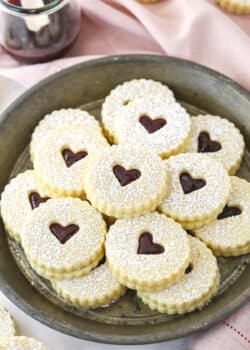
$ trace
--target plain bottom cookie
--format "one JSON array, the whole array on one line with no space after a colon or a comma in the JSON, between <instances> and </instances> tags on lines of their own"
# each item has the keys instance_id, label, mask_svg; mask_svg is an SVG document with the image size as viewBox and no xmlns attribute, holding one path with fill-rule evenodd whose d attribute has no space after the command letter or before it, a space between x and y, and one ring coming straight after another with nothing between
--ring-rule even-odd
<instances>
[{"instance_id":1,"label":"plain bottom cookie","mask_svg":"<svg viewBox=\"0 0 250 350\"><path fill-rule=\"evenodd\" d=\"M99 261L103 258L103 252L99 257L87 266L78 270L76 270L69 272L64 271L64 272L57 273L53 271L39 266L33 262L30 261L30 264L33 269L38 274L43 277L47 279L62 280L70 280L74 278L78 278L87 274L98 265Z\"/></svg>"},{"instance_id":2,"label":"plain bottom cookie","mask_svg":"<svg viewBox=\"0 0 250 350\"><path fill-rule=\"evenodd\" d=\"M58 294L68 302L77 306L89 308L105 307L113 303L119 299L125 292L126 288L120 284L117 280L114 279L108 268L106 263L99 266L88 274L82 277L70 280L66 280L56 281L51 280L52 286Z\"/></svg>"},{"instance_id":3,"label":"plain bottom cookie","mask_svg":"<svg viewBox=\"0 0 250 350\"><path fill-rule=\"evenodd\" d=\"M209 224L210 223L214 220L216 219L217 215L214 216L214 215L208 218L203 220L191 221L185 221L179 222L182 226L184 229L188 230L197 229ZM176 222L178 222L177 219Z\"/></svg>"},{"instance_id":4,"label":"plain bottom cookie","mask_svg":"<svg viewBox=\"0 0 250 350\"><path fill-rule=\"evenodd\" d=\"M222 249L210 248L212 249L214 254L217 256L231 257L234 256L234 257L242 255L249 254L250 252L250 244L248 244L241 248L231 249L226 250L226 251Z\"/></svg>"},{"instance_id":5,"label":"plain bottom cookie","mask_svg":"<svg viewBox=\"0 0 250 350\"><path fill-rule=\"evenodd\" d=\"M174 314L176 313L181 314L190 312L207 304L212 297L217 291L219 284L219 272L216 259L209 248L207 248L205 244L200 241L196 238L190 236L189 240L191 248L191 262L184 276L175 284L159 292L150 293L138 292L138 296L142 299L144 303L148 305L151 309L155 309L163 313Z\"/></svg>"},{"instance_id":6,"label":"plain bottom cookie","mask_svg":"<svg viewBox=\"0 0 250 350\"><path fill-rule=\"evenodd\" d=\"M0 340L0 350L47 350L47 347L46 347L40 342L32 338L30 338L21 336L19 337L9 337L1 339Z\"/></svg>"}]
</instances>

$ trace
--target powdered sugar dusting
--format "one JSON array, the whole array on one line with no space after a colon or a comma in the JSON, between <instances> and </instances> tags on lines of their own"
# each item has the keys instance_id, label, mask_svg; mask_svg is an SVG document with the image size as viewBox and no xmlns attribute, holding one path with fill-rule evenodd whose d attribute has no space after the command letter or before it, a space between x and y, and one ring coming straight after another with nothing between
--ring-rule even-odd
<instances>
[{"instance_id":1,"label":"powdered sugar dusting","mask_svg":"<svg viewBox=\"0 0 250 350\"><path fill-rule=\"evenodd\" d=\"M52 199L42 205L33 212L22 238L22 245L29 260L42 267L49 269L54 269L54 273L63 269L70 271L85 265L94 257L101 248L104 243L106 230L104 221L99 213L85 201L79 199L67 198ZM58 223L63 226L74 224L79 227L79 231L70 238L65 244L61 244L57 238L52 233L49 228L52 223Z\"/></svg>"},{"instance_id":2,"label":"powdered sugar dusting","mask_svg":"<svg viewBox=\"0 0 250 350\"><path fill-rule=\"evenodd\" d=\"M93 192L98 199L106 203L112 203L113 206L125 208L142 205L145 201L154 199L165 189L167 177L168 175L164 163L156 154L142 148L135 149L135 148L123 146L112 146L112 147L103 151L90 165L86 180L86 194ZM136 169L141 172L141 176L136 180L125 186L121 186L113 172L113 167L116 165L120 165L127 169Z\"/></svg>"},{"instance_id":3,"label":"powdered sugar dusting","mask_svg":"<svg viewBox=\"0 0 250 350\"><path fill-rule=\"evenodd\" d=\"M64 126L77 125L81 125L84 129L85 127L94 129L97 132L101 133L101 128L99 123L94 116L90 115L87 111L85 111L78 109L61 109L46 115L39 123L32 134L32 138L30 147L31 151L31 157L32 159L37 147L44 137L46 137L48 132L56 128Z\"/></svg>"},{"instance_id":4,"label":"powdered sugar dusting","mask_svg":"<svg viewBox=\"0 0 250 350\"><path fill-rule=\"evenodd\" d=\"M112 263L116 269L127 274L130 279L135 279L138 283L142 283L146 281L156 281L171 277L183 268L189 258L189 247L187 235L180 225L164 215L154 212L143 216L127 219L118 220L111 227L107 236L106 245L106 254L108 261ZM162 254L149 255L137 254L139 238L143 232L150 232L153 237L153 241L163 246L165 250Z\"/></svg>"},{"instance_id":5,"label":"powdered sugar dusting","mask_svg":"<svg viewBox=\"0 0 250 350\"><path fill-rule=\"evenodd\" d=\"M100 133L96 133L93 129L83 128L79 125L72 126L56 129L50 132L39 145L36 150L34 166L43 185L51 188L56 192L64 191L81 193L84 192L84 179L89 162L92 156L104 148L109 146L105 138ZM62 155L62 151L68 148L73 152L86 151L88 155L71 166L67 167Z\"/></svg>"},{"instance_id":6,"label":"powdered sugar dusting","mask_svg":"<svg viewBox=\"0 0 250 350\"><path fill-rule=\"evenodd\" d=\"M209 133L211 140L219 142L221 145L220 151L205 153L210 157L222 163L229 172L240 160L243 154L244 148L244 141L242 136L239 131L234 125L234 124L227 120L218 116L206 115L199 115L199 116L191 118L191 140L189 145L186 150L186 152L197 152L198 148L198 138L201 132L205 132Z\"/></svg>"},{"instance_id":7,"label":"powdered sugar dusting","mask_svg":"<svg viewBox=\"0 0 250 350\"><path fill-rule=\"evenodd\" d=\"M229 195L230 185L230 179L224 168L220 163L213 160L209 157L203 154L191 153L187 153L171 157L165 162L170 166L172 177L171 188L169 196L167 196L161 204L160 209L165 213L180 220L184 221L203 220L203 217L209 217L225 203ZM184 194L180 181L180 175L184 172L188 173L194 178L204 179L207 185L200 189L187 194Z\"/></svg>"},{"instance_id":8,"label":"powdered sugar dusting","mask_svg":"<svg viewBox=\"0 0 250 350\"><path fill-rule=\"evenodd\" d=\"M33 192L37 192L42 196L44 196L43 190L38 186L34 170L28 170L23 173L19 174L16 178L12 179L9 184L7 184L2 194L1 201L1 213L4 222L11 235L19 239L24 226L25 226L28 218L32 212L32 208L29 199L29 194Z\"/></svg>"},{"instance_id":9,"label":"powdered sugar dusting","mask_svg":"<svg viewBox=\"0 0 250 350\"><path fill-rule=\"evenodd\" d=\"M160 83L156 81L144 79L135 79L116 86L106 98L103 104L102 109L102 119L105 129L109 130L110 134L114 135L114 120L115 116L119 113L121 108L125 106L130 102L135 100L139 98L146 98L150 97L155 96L160 100L164 101L166 105L175 101L173 93L167 86Z\"/></svg>"},{"instance_id":10,"label":"powdered sugar dusting","mask_svg":"<svg viewBox=\"0 0 250 350\"><path fill-rule=\"evenodd\" d=\"M119 113L117 113L114 119L114 129L115 137L119 143L134 145L135 147L144 146L150 148L155 151L161 156L165 157L177 152L186 142L190 131L190 121L189 116L185 109L178 104L179 103L166 104L164 100L160 100L155 98L139 99L128 104L126 108L121 109ZM160 118L166 121L166 123L162 128L150 134L140 122L141 116L146 116L154 120Z\"/></svg>"},{"instance_id":11,"label":"powdered sugar dusting","mask_svg":"<svg viewBox=\"0 0 250 350\"><path fill-rule=\"evenodd\" d=\"M115 292L120 290L123 291L121 284L113 278L111 273L108 268L106 263L94 269L90 273L79 278L68 280L52 281L52 286L62 294L67 295L70 299L75 300L75 299L87 301L87 300L100 299L100 300L105 297L112 296Z\"/></svg>"},{"instance_id":12,"label":"powdered sugar dusting","mask_svg":"<svg viewBox=\"0 0 250 350\"><path fill-rule=\"evenodd\" d=\"M156 302L160 304L164 304L170 307L181 305L184 303L191 303L196 300L201 299L205 293L209 291L215 282L218 271L217 261L210 250L201 242L197 239L189 236L189 240L191 249L191 258L192 270L190 273L186 274L175 284L161 291L148 293L149 292L144 292L140 293L141 296L147 298L152 302Z\"/></svg>"},{"instance_id":13,"label":"powdered sugar dusting","mask_svg":"<svg viewBox=\"0 0 250 350\"><path fill-rule=\"evenodd\" d=\"M0 339L0 344L1 350L48 350L43 344L32 338L22 337L24 336L20 336L16 337L12 337Z\"/></svg>"},{"instance_id":14,"label":"powdered sugar dusting","mask_svg":"<svg viewBox=\"0 0 250 350\"><path fill-rule=\"evenodd\" d=\"M227 206L233 206L237 207L241 209L241 214L239 215L226 218L220 220L216 220L208 225L193 231L196 235L206 242L212 245L222 249L230 248L234 248L250 244L250 184L245 180L241 179L237 177L231 177L231 189L229 198L227 202Z\"/></svg>"}]
</instances>

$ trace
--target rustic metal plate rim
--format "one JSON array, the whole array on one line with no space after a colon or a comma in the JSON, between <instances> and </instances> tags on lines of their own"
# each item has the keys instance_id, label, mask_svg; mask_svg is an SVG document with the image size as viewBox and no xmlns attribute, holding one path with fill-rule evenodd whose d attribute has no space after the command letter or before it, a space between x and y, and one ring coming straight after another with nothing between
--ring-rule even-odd
<instances>
[{"instance_id":1,"label":"rustic metal plate rim","mask_svg":"<svg viewBox=\"0 0 250 350\"><path fill-rule=\"evenodd\" d=\"M246 304L250 297L250 290L249 288L234 301L234 305L229 307L228 310L218 314L217 316L211 315L210 318L205 325L203 325L201 329L199 324L189 329L184 330L180 328L175 331L172 337L171 336L167 337L161 332L159 336L149 337L147 335L143 334L124 336L120 334L113 334L111 337L103 335L99 333L89 332L85 331L84 334L76 329L69 330L66 324L56 321L47 314L41 311L33 310L28 303L20 302L15 292L15 291L9 289L7 285L2 284L3 281L0 275L0 289L17 307L34 319L50 328L60 332L77 338L106 344L129 345L140 345L158 343L190 335L197 331L205 330L211 327L215 324L230 316L235 311L245 304Z\"/></svg>"}]
</instances>

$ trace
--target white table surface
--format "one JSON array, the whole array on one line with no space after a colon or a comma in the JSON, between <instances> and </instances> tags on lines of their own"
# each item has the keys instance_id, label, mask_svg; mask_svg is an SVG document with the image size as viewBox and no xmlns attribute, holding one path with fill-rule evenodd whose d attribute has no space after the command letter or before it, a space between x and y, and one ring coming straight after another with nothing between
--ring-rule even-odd
<instances>
[{"instance_id":1,"label":"white table surface","mask_svg":"<svg viewBox=\"0 0 250 350\"><path fill-rule=\"evenodd\" d=\"M19 309L5 296L0 291L0 305L5 306L12 314L17 324L19 335L29 336L41 341L48 346L49 349L54 350L109 350L107 349L115 350L128 348L132 350L134 349L153 350L182 350L186 349L187 341L188 338L184 338L177 340L158 344L137 346L128 346L108 345L95 343L74 338L55 331L39 323L27 315ZM20 85L10 80L0 76L0 112L24 90Z\"/></svg>"}]
</instances>

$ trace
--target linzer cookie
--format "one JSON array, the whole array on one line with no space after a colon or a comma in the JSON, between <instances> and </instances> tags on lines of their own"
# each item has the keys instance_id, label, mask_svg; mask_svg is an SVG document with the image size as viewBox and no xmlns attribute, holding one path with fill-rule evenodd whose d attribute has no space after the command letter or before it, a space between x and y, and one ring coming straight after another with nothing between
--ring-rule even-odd
<instances>
[{"instance_id":1,"label":"linzer cookie","mask_svg":"<svg viewBox=\"0 0 250 350\"><path fill-rule=\"evenodd\" d=\"M114 119L114 139L116 143L127 144L133 145L135 147L146 147L154 151L163 158L166 158L173 154L176 154L182 151L186 148L189 139L190 127L190 119L186 110L177 103L166 104L164 100L160 100L156 98L144 98L132 102L127 105L126 108L121 109Z\"/></svg>"},{"instance_id":2,"label":"linzer cookie","mask_svg":"<svg viewBox=\"0 0 250 350\"><path fill-rule=\"evenodd\" d=\"M87 197L91 204L101 212L109 216L117 218L132 217L154 210L166 195L169 184L169 177L164 162L155 153L140 148L121 146L114 146L105 149L94 158L89 165L85 180L85 189Z\"/></svg>"},{"instance_id":3,"label":"linzer cookie","mask_svg":"<svg viewBox=\"0 0 250 350\"><path fill-rule=\"evenodd\" d=\"M27 257L31 265L37 273L47 278L58 279L69 279L81 276L87 273L98 264L104 254L104 245L106 230L106 226L104 221L99 213L85 201L74 198L62 198L60 199L52 199L35 210L32 214L25 228L25 232L22 238L22 244Z\"/></svg>"},{"instance_id":4,"label":"linzer cookie","mask_svg":"<svg viewBox=\"0 0 250 350\"><path fill-rule=\"evenodd\" d=\"M105 133L112 142L115 133L114 128L114 120L115 116L119 114L122 107L127 106L130 102L135 100L139 98L143 98L145 100L152 97L155 97L159 100L163 101L167 105L175 101L173 93L167 86L160 83L156 81L144 79L134 79L117 86L117 87L112 90L105 100L102 107L102 121Z\"/></svg>"},{"instance_id":5,"label":"linzer cookie","mask_svg":"<svg viewBox=\"0 0 250 350\"><path fill-rule=\"evenodd\" d=\"M8 337L0 339L0 350L49 350L42 343L32 338L30 338L22 336L14 336L12 337Z\"/></svg>"},{"instance_id":6,"label":"linzer cookie","mask_svg":"<svg viewBox=\"0 0 250 350\"><path fill-rule=\"evenodd\" d=\"M191 237L189 239L191 250L191 262L184 275L177 283L161 291L152 293L139 291L138 295L151 309L155 309L162 313L175 314L175 313L182 314L193 311L198 308L201 308L208 303L211 298L217 291L219 284L219 272L216 259L206 245L195 238Z\"/></svg>"},{"instance_id":7,"label":"linzer cookie","mask_svg":"<svg viewBox=\"0 0 250 350\"><path fill-rule=\"evenodd\" d=\"M230 174L233 174L238 168L241 162L244 150L244 140L238 129L228 120L217 116L207 115L199 115L199 116L191 118L191 140L185 152L193 152L204 153L208 155L212 158L221 162Z\"/></svg>"},{"instance_id":8,"label":"linzer cookie","mask_svg":"<svg viewBox=\"0 0 250 350\"><path fill-rule=\"evenodd\" d=\"M235 256L250 253L250 185L246 180L235 177L231 177L231 189L229 198L222 212L218 215L216 219L208 225L193 231L194 234L202 240L213 250L216 255L229 256Z\"/></svg>"},{"instance_id":9,"label":"linzer cookie","mask_svg":"<svg viewBox=\"0 0 250 350\"><path fill-rule=\"evenodd\" d=\"M37 177L39 185L49 196L60 197L66 196L79 197L84 195L84 186L86 170L90 161L92 155L104 148L109 146L106 140L100 133L96 133L92 128L82 128L77 125L60 128L50 132L47 135L38 146L34 155L34 166L37 173Z\"/></svg>"},{"instance_id":10,"label":"linzer cookie","mask_svg":"<svg viewBox=\"0 0 250 350\"><path fill-rule=\"evenodd\" d=\"M59 295L65 299L69 303L82 307L90 308L105 307L113 303L119 299L125 292L126 288L119 283L116 279L114 279L108 268L106 263L99 266L86 275L81 277L69 280L60 280L62 281L54 280L51 281L53 287Z\"/></svg>"},{"instance_id":11,"label":"linzer cookie","mask_svg":"<svg viewBox=\"0 0 250 350\"><path fill-rule=\"evenodd\" d=\"M227 11L239 14L250 14L250 0L217 0L218 4Z\"/></svg>"},{"instance_id":12,"label":"linzer cookie","mask_svg":"<svg viewBox=\"0 0 250 350\"><path fill-rule=\"evenodd\" d=\"M162 212L180 222L184 228L191 229L202 225L210 220L213 220L222 210L229 196L230 186L230 179L224 167L218 162L205 155L196 153L187 153L170 157L165 163L169 166L172 177L171 187L170 192L163 201L159 207Z\"/></svg>"},{"instance_id":13,"label":"linzer cookie","mask_svg":"<svg viewBox=\"0 0 250 350\"><path fill-rule=\"evenodd\" d=\"M101 133L101 128L99 122L91 115L87 112L79 109L61 109L46 115L39 123L35 129L32 135L30 147L31 160L35 159L34 158L34 154L36 153L36 149L45 136L46 137L48 132L56 128L65 126L76 125L80 128L91 128L98 133Z\"/></svg>"},{"instance_id":14,"label":"linzer cookie","mask_svg":"<svg viewBox=\"0 0 250 350\"><path fill-rule=\"evenodd\" d=\"M12 238L17 239L15 240L20 241L22 232L26 224L28 218L34 209L38 207L42 203L46 202L49 198L44 193L41 188L37 183L35 174L34 170L28 170L23 173L18 175L17 177L11 180L9 184L7 184L2 194L1 201L1 215L6 229Z\"/></svg>"},{"instance_id":15,"label":"linzer cookie","mask_svg":"<svg viewBox=\"0 0 250 350\"><path fill-rule=\"evenodd\" d=\"M140 217L118 220L111 226L107 236L106 247L106 256L108 265L113 275L120 283L125 285L130 288L151 291L160 290L176 282L184 273L190 262L190 251L187 234L180 225L170 218L156 212L152 212Z\"/></svg>"},{"instance_id":16,"label":"linzer cookie","mask_svg":"<svg viewBox=\"0 0 250 350\"><path fill-rule=\"evenodd\" d=\"M14 321L12 317L8 311L3 307L0 307L0 339L3 337L8 337L15 336L16 334L16 326Z\"/></svg>"}]
</instances>

